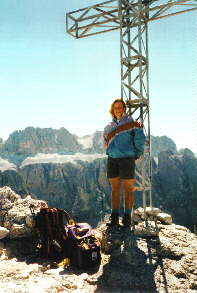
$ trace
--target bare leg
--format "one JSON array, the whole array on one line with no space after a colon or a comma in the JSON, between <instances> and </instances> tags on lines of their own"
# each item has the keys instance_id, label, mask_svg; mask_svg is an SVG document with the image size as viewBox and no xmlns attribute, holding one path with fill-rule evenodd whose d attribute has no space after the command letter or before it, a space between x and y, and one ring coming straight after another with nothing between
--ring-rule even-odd
<instances>
[{"instance_id":1,"label":"bare leg","mask_svg":"<svg viewBox=\"0 0 197 293\"><path fill-rule=\"evenodd\" d=\"M134 205L134 191L135 191L134 187L135 179L123 179L122 182L123 182L124 194L124 208L127 209L132 209Z\"/></svg>"},{"instance_id":2,"label":"bare leg","mask_svg":"<svg viewBox=\"0 0 197 293\"><path fill-rule=\"evenodd\" d=\"M109 181L111 185L111 191L112 189L111 196L111 205L112 209L119 209L120 207L120 192L121 182L119 177L114 177L116 178L109 178Z\"/></svg>"}]
</instances>

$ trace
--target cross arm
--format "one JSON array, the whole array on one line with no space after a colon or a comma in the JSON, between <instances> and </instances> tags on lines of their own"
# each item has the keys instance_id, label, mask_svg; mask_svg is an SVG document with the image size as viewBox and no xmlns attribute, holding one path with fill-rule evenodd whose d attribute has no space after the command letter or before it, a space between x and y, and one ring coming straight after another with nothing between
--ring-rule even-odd
<instances>
[{"instance_id":1,"label":"cross arm","mask_svg":"<svg viewBox=\"0 0 197 293\"><path fill-rule=\"evenodd\" d=\"M179 0L175 1L171 0L168 1L164 0L144 0L140 1L134 0L132 3L128 0L122 0L122 14L120 17L119 13L118 0L110 0L105 2L104 2L74 11L66 14L66 23L67 33L76 38L81 38L85 37L110 31L116 30L120 28L120 24L121 20L124 27L124 23L128 25L128 20L129 18L132 27L139 25L139 24L175 15L195 10L197 9L197 0Z\"/></svg>"}]
</instances>

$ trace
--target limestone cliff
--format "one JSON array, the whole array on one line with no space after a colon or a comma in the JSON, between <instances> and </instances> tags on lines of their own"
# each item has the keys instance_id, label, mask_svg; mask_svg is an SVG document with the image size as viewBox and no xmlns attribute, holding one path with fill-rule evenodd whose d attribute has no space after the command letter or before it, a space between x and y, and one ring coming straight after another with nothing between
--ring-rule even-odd
<instances>
[{"instance_id":1,"label":"limestone cliff","mask_svg":"<svg viewBox=\"0 0 197 293\"><path fill-rule=\"evenodd\" d=\"M105 212L103 205L109 202L109 196L110 190L105 173L106 167L106 159L97 159L92 162L85 162L79 161L76 163L54 164L39 164L27 165L21 169L20 173L23 178L29 192L38 198L46 200L50 206L63 207L74 215L78 220L83 219L88 219L95 224L100 220Z\"/></svg>"},{"instance_id":2,"label":"limestone cliff","mask_svg":"<svg viewBox=\"0 0 197 293\"><path fill-rule=\"evenodd\" d=\"M17 170L7 170L0 173L0 186L8 185L20 194L25 194L30 193L37 198L46 200L50 206L62 207L73 213L77 219L86 219L95 225L105 217L105 214L109 213L110 199L110 187L106 175L106 158L99 158L89 162L80 160L63 163L44 163L28 164ZM196 214L196 193L197 193L195 181L196 167L196 158L192 155L184 154L174 155L168 152L159 153L158 161L153 163L153 197L154 205L171 214L172 214L175 223L183 225L194 231ZM142 198L141 193L136 193L136 207L142 205Z\"/></svg>"},{"instance_id":3,"label":"limestone cliff","mask_svg":"<svg viewBox=\"0 0 197 293\"><path fill-rule=\"evenodd\" d=\"M191 229L192 231L197 228L196 223L196 210L197 200L196 196L197 192L196 178L197 170L197 161L193 153L186 149L182 150L182 154L177 154L175 155L170 152L161 152L158 157L158 165L154 167L153 176L153 195L154 201L157 205L159 207L166 210L168 212L173 215L174 222L187 227Z\"/></svg>"},{"instance_id":4,"label":"limestone cliff","mask_svg":"<svg viewBox=\"0 0 197 293\"><path fill-rule=\"evenodd\" d=\"M7 186L11 187L14 191L21 195L24 195L28 193L28 190L23 178L23 176L16 170L6 170L4 171L0 171L0 187Z\"/></svg>"}]
</instances>

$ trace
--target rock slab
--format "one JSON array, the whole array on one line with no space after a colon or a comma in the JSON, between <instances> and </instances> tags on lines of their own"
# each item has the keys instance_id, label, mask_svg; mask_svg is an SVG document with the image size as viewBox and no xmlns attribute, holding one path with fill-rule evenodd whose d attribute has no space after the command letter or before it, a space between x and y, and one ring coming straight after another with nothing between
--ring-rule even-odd
<instances>
[{"instance_id":1,"label":"rock slab","mask_svg":"<svg viewBox=\"0 0 197 293\"><path fill-rule=\"evenodd\" d=\"M34 209L35 212L39 212L41 205L47 206L46 202L39 200L32 199L32 198L29 194L24 198L17 194L9 187L5 186L6 187L0 188L0 226L4 228L0 235L9 238L18 238L31 236L35 234L34 227L34 221L33 216L31 213L30 207Z\"/></svg>"}]
</instances>

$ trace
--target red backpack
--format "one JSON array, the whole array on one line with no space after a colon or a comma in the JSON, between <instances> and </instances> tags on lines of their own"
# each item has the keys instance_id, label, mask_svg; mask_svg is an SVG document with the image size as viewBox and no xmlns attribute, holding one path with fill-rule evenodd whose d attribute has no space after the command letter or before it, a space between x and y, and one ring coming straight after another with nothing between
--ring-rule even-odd
<instances>
[{"instance_id":1,"label":"red backpack","mask_svg":"<svg viewBox=\"0 0 197 293\"><path fill-rule=\"evenodd\" d=\"M96 238L94 234L94 229L87 223L76 223L66 211L62 209L56 208L41 208L39 213L35 214L32 212L35 218L35 227L38 233L38 244L37 246L40 251L42 256L54 260L59 261L65 258L69 258L71 265L81 269L100 265L101 260L100 243Z\"/></svg>"}]
</instances>

